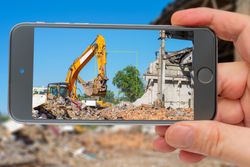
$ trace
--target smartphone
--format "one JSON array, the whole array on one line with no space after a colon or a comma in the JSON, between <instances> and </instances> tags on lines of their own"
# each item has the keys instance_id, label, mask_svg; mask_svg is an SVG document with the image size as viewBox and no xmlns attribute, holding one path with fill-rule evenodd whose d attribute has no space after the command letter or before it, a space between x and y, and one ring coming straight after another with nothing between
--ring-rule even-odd
<instances>
[{"instance_id":1,"label":"smartphone","mask_svg":"<svg viewBox=\"0 0 250 167\"><path fill-rule=\"evenodd\" d=\"M52 123L87 124L171 124L177 121L190 120L209 120L215 118L217 97L216 90L217 39L210 29L203 27L181 27L165 25L121 25L66 23L46 23L36 22L34 23L20 23L12 28L10 38L9 71L9 113L14 120L24 123L40 123L47 124Z\"/></svg>"}]
</instances>

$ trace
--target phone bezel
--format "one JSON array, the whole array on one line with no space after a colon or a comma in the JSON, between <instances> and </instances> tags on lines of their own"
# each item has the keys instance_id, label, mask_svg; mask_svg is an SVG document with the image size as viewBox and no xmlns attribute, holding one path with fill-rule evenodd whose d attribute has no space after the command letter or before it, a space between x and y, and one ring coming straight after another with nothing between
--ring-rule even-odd
<instances>
[{"instance_id":1,"label":"phone bezel","mask_svg":"<svg viewBox=\"0 0 250 167\"><path fill-rule=\"evenodd\" d=\"M184 27L165 25L125 25L103 24L92 24L70 23L21 23L14 26L10 34L9 68L9 93L8 102L9 114L16 122L27 123L58 124L62 123L71 124L165 124L171 124L180 120L60 120L54 119L56 120L32 119L32 99L33 77L34 28L66 28L111 29L126 29L149 30L161 30L163 29L167 31L193 31L193 47L194 45L193 56L194 78L194 120L205 120L214 119L217 107L216 77L217 65L217 39L214 33L210 29L203 27ZM198 79L198 71L204 67L208 68L213 72L213 77L210 83L201 83ZM25 70L25 74L20 74L19 69L23 68Z\"/></svg>"}]
</instances>

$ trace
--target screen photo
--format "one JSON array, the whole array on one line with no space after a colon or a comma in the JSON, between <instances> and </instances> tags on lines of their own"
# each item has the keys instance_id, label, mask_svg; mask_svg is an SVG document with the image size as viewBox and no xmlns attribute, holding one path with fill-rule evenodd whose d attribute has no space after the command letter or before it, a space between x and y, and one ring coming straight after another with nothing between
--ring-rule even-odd
<instances>
[{"instance_id":1,"label":"screen photo","mask_svg":"<svg viewBox=\"0 0 250 167\"><path fill-rule=\"evenodd\" d=\"M192 32L184 31L150 30L146 30L132 29L128 30L122 29L90 29L62 28L35 28L34 37L33 95L32 114L33 119L51 119L74 120L194 120L194 114L193 108L194 104L194 91L192 59L193 54L193 37Z\"/></svg>"}]
</instances>

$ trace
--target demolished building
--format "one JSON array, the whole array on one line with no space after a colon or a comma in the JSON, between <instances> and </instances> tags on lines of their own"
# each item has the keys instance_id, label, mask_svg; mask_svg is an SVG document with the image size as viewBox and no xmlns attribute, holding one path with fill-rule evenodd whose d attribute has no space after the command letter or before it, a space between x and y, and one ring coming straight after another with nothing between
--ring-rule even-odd
<instances>
[{"instance_id":1,"label":"demolished building","mask_svg":"<svg viewBox=\"0 0 250 167\"><path fill-rule=\"evenodd\" d=\"M166 53L163 59L163 79L162 88L164 103L164 107L169 107L174 109L181 108L193 108L193 94L192 65L180 65L177 59L171 59L171 57L179 58L187 56L192 57L192 48L186 48L179 51ZM156 60L150 64L145 74L144 73L144 78L146 82L146 90L144 95L136 101L135 100L134 105L148 104L152 104L157 100L158 86L158 77L159 55L157 51Z\"/></svg>"},{"instance_id":2,"label":"demolished building","mask_svg":"<svg viewBox=\"0 0 250 167\"><path fill-rule=\"evenodd\" d=\"M183 39L191 41L193 40L193 33L189 31L169 31L161 30L159 35L159 39L161 42L160 48L158 52L156 52L156 60L150 64L145 74L144 73L144 78L147 84L146 87L145 94L134 102L134 105L149 104L164 107L170 109L181 109L186 108L193 109L193 79L192 58L193 48L186 48L173 52L167 52L165 47L167 42L166 39L169 38L179 39L183 40Z\"/></svg>"}]
</instances>

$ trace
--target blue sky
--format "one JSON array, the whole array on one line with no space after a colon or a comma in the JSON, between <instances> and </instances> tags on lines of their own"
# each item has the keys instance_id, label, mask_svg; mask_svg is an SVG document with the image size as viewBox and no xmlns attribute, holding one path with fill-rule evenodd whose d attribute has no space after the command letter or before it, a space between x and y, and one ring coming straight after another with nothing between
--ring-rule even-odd
<instances>
[{"instance_id":1,"label":"blue sky","mask_svg":"<svg viewBox=\"0 0 250 167\"><path fill-rule=\"evenodd\" d=\"M98 34L100 34L105 38L107 54L107 63L106 67L108 80L108 89L114 91L117 96L119 90L112 84L112 80L117 71L121 70L127 66L130 65L136 66L139 70L141 75L145 73L150 63L155 60L155 52L159 50L160 45L159 36L159 30L121 30L89 29L43 28L35 28L34 69L34 86L47 86L48 83L59 82L65 81L67 72L70 66L76 58L80 56L83 51L91 44ZM97 64L95 56L81 71L80 74L81 78L85 80L93 80L97 75ZM174 51L182 49L186 47L192 47L192 41L169 39L166 42L166 51ZM81 89L81 85L77 87Z\"/></svg>"},{"instance_id":2,"label":"blue sky","mask_svg":"<svg viewBox=\"0 0 250 167\"><path fill-rule=\"evenodd\" d=\"M0 18L1 22L0 35L0 74L1 78L0 87L0 112L7 113L8 80L8 60L9 38L9 32L14 25L20 22L31 22L35 21L56 22L78 22L99 23L122 24L148 24L159 16L162 10L167 4L174 0L142 1L128 0L124 1L108 0L82 1L84 0L50 0L36 1L28 0L24 1L16 0L2 0L0 7ZM82 50L83 48L82 42L80 43Z\"/></svg>"},{"instance_id":3,"label":"blue sky","mask_svg":"<svg viewBox=\"0 0 250 167\"><path fill-rule=\"evenodd\" d=\"M129 65L137 66L141 74L146 71L147 65L155 59L155 52L159 47L159 42L157 39L160 32L155 30L151 31L142 30L125 30L83 29L63 29L39 28L35 30L34 68L34 86L47 86L48 83L53 82L60 82L65 80L68 69L73 62L94 40L99 33L105 38L107 54L107 63L106 67L107 71L107 75L109 79L108 86L110 90L115 91L114 87L112 84L112 79L117 71L122 69ZM97 64L95 56L82 70L80 73L81 78L85 80L85 81L94 79L97 75Z\"/></svg>"}]
</instances>

